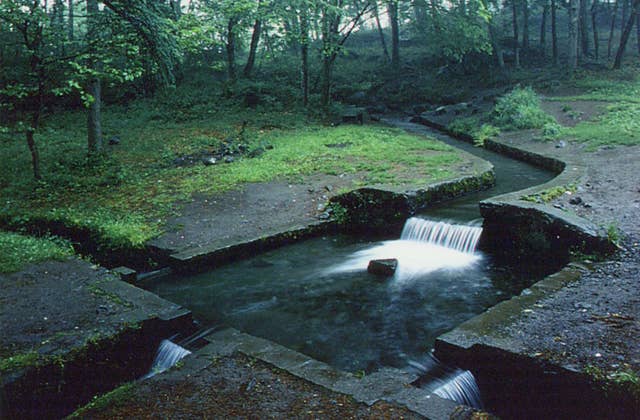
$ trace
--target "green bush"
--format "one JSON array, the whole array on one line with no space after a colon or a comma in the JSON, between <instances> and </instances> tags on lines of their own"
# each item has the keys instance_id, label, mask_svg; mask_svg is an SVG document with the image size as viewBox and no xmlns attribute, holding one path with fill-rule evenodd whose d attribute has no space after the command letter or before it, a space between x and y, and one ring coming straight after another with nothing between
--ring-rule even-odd
<instances>
[{"instance_id":1,"label":"green bush","mask_svg":"<svg viewBox=\"0 0 640 420\"><path fill-rule=\"evenodd\" d=\"M499 98L493 112L493 121L499 127L507 131L512 130L542 128L545 124L554 122L553 118L541 109L539 99L535 92L530 87L522 88L517 87L507 94Z\"/></svg>"}]
</instances>

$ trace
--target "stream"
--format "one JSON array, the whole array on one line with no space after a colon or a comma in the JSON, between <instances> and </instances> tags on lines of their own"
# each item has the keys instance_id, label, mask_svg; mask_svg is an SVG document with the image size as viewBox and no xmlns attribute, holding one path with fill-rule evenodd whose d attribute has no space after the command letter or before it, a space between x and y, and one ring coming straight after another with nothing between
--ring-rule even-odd
<instances>
[{"instance_id":1,"label":"stream","mask_svg":"<svg viewBox=\"0 0 640 420\"><path fill-rule=\"evenodd\" d=\"M142 286L164 298L189 308L203 325L225 325L271 340L343 370L354 372L372 372L383 366L405 367L411 361L421 360L431 349L436 337L503 300L507 299L546 275L530 267L513 268L494 265L489 256L477 251L462 252L430 244L419 244L402 240L375 242L347 235L336 235L306 240L192 276L173 275L141 282ZM427 127L390 117L383 122L417 134L428 135L494 163L497 184L494 188L433 206L418 216L432 220L442 220L455 225L481 225L478 203L482 199L542 183L552 178L554 174L452 138ZM366 263L373 250L383 250L376 257L399 258L401 268L412 257L420 267L410 276L382 279L366 272ZM394 255L385 255L386 249L393 249Z\"/></svg>"}]
</instances>

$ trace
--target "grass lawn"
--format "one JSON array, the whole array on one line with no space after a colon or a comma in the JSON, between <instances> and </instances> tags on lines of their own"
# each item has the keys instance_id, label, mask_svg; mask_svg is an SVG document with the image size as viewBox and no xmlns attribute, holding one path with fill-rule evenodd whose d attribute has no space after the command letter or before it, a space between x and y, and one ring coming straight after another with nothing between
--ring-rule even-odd
<instances>
[{"instance_id":1,"label":"grass lawn","mask_svg":"<svg viewBox=\"0 0 640 420\"><path fill-rule=\"evenodd\" d=\"M0 220L14 227L26 226L34 220L61 221L68 226L88 228L97 242L108 249L139 247L162 231L165 220L179 209L175 204L195 193L215 194L237 188L243 184L284 178L294 182L305 175L315 173L337 174L359 172L368 184L438 181L453 175L451 167L460 160L455 149L439 142L409 135L401 131L380 126L324 126L297 112L272 112L210 104L177 104L170 99L163 98L152 101L139 101L129 105L106 107L103 117L105 139L117 134L121 141L120 145L108 146L105 158L91 165L86 162L86 115L81 112L63 112L48 118L36 136L41 155L43 180L37 183L31 175L30 156L22 135L0 134L0 157L5 163L0 169ZM216 151L229 138L247 145L249 151L259 150L264 152L252 159L245 155L233 162L207 166L198 161L192 166L176 166L173 161L180 156ZM237 138L243 121L248 122L242 138ZM185 106L194 112L184 112Z\"/></svg>"},{"instance_id":2,"label":"grass lawn","mask_svg":"<svg viewBox=\"0 0 640 420\"><path fill-rule=\"evenodd\" d=\"M63 259L73 254L73 249L70 244L57 238L35 238L15 233L4 232L0 231L0 273L5 273L17 271L24 267L26 264L35 263L46 260L57 259Z\"/></svg>"}]
</instances>

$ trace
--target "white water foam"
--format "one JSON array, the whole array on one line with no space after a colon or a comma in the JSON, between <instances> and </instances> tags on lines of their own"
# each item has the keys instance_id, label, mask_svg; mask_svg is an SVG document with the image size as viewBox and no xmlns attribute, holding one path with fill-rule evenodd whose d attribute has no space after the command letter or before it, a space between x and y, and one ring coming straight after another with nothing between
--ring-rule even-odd
<instances>
[{"instance_id":1,"label":"white water foam","mask_svg":"<svg viewBox=\"0 0 640 420\"><path fill-rule=\"evenodd\" d=\"M474 226L453 225L442 222L434 222L417 218L410 218L406 223L400 240L386 241L367 249L362 250L353 254L343 263L328 269L328 274L344 272L367 270L368 262L375 259L389 259L394 258L398 260L398 266L394 278L395 284L401 284L433 271L444 269L451 270L463 269L471 266L481 260L481 255L474 252L482 229Z\"/></svg>"},{"instance_id":2,"label":"white water foam","mask_svg":"<svg viewBox=\"0 0 640 420\"><path fill-rule=\"evenodd\" d=\"M173 366L179 361L191 353L190 351L166 339L161 342L158 348L151 370L141 379L147 379L167 370Z\"/></svg>"}]
</instances>

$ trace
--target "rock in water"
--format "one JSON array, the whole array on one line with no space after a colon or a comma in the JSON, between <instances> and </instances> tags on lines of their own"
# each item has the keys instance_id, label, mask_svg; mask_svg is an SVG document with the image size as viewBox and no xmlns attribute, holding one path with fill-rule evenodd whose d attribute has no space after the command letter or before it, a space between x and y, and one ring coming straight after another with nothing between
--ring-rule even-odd
<instances>
[{"instance_id":1,"label":"rock in water","mask_svg":"<svg viewBox=\"0 0 640 420\"><path fill-rule=\"evenodd\" d=\"M397 268L398 260L396 259L380 259L376 260L371 260L368 265L367 271L372 274L388 277L394 275Z\"/></svg>"}]
</instances>

